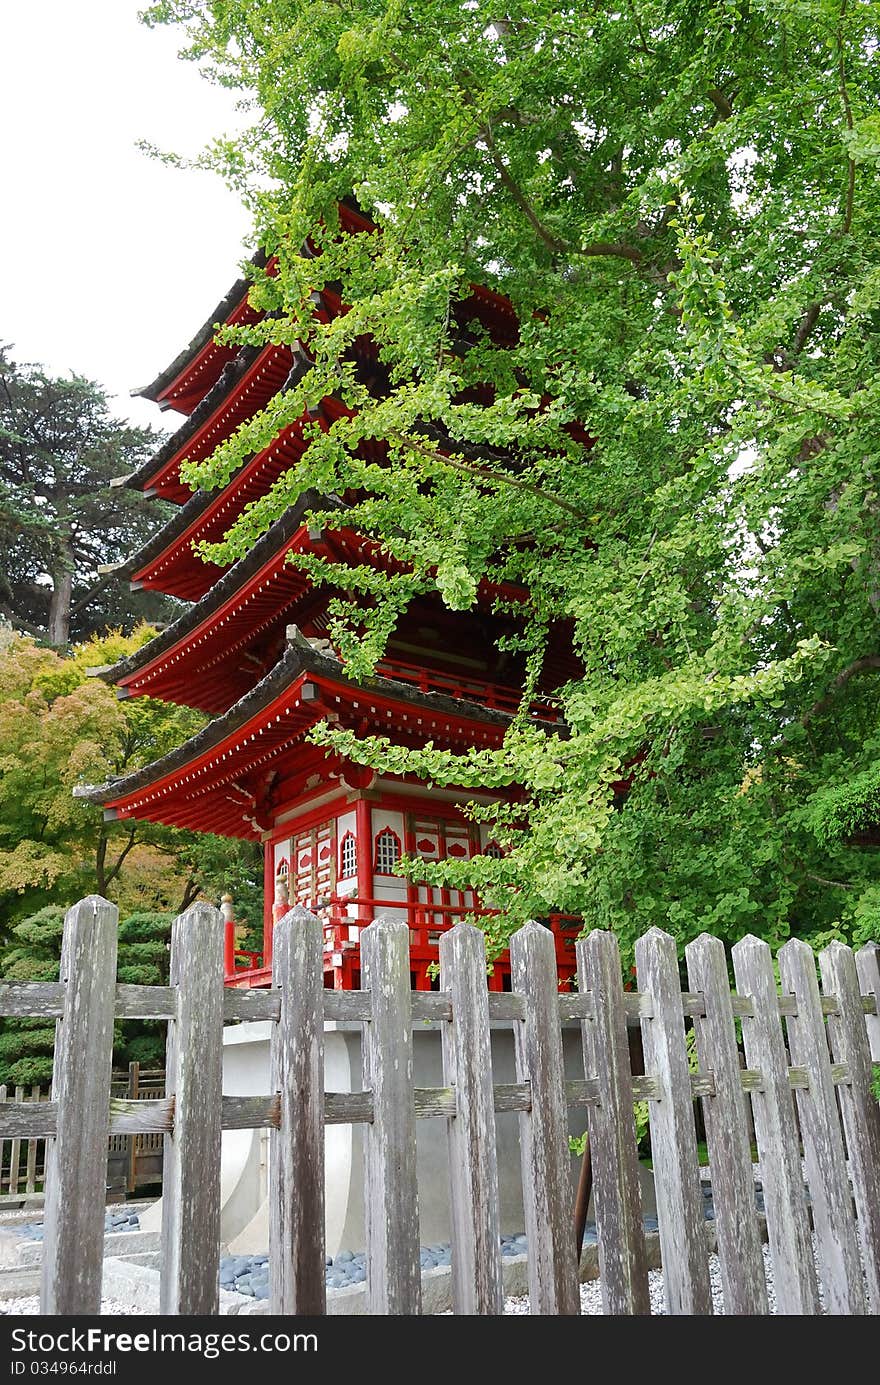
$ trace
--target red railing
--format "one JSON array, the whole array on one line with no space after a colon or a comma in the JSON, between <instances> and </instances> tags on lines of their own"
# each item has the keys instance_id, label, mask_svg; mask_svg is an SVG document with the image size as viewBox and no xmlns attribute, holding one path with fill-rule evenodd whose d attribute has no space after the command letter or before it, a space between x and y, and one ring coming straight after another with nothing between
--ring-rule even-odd
<instances>
[{"instance_id":1,"label":"red railing","mask_svg":"<svg viewBox=\"0 0 880 1385\"><path fill-rule=\"evenodd\" d=\"M515 713L520 706L521 695L516 689L465 676L446 674L395 658L394 660L381 659L376 666L378 672L390 678L415 684L423 692L441 692L456 698L463 698L475 701L490 709ZM556 699L540 698L530 704L531 713L545 720L558 721L560 713Z\"/></svg>"},{"instance_id":2,"label":"red railing","mask_svg":"<svg viewBox=\"0 0 880 1385\"><path fill-rule=\"evenodd\" d=\"M475 905L331 895L309 906L324 922L324 967L326 984L340 990L358 989L360 985L360 948L357 933L379 915L403 916L409 924L412 983L415 989L430 990L437 984L429 970L438 960L439 935L463 919L494 916L499 911ZM581 927L581 920L573 915L554 913L545 920L555 936L557 961L561 988L568 989L576 970L574 943ZM239 986L263 986L271 984L271 967L263 966L263 953L235 950L231 969L227 950L227 983ZM488 983L490 989L500 991L510 989L510 962L506 951L495 961Z\"/></svg>"}]
</instances>

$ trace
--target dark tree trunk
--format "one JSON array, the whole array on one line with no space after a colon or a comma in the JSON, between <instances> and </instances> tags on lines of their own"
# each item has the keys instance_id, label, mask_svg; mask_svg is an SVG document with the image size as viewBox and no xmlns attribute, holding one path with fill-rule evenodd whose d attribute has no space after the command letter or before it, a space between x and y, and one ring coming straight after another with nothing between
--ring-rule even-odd
<instances>
[{"instance_id":1,"label":"dark tree trunk","mask_svg":"<svg viewBox=\"0 0 880 1385\"><path fill-rule=\"evenodd\" d=\"M74 571L74 559L71 542L68 536L60 538L58 559L53 575L53 589L50 605L48 625L48 637L51 644L57 648L69 644Z\"/></svg>"},{"instance_id":2,"label":"dark tree trunk","mask_svg":"<svg viewBox=\"0 0 880 1385\"><path fill-rule=\"evenodd\" d=\"M106 856L108 843L106 831L103 827L99 838L96 851L95 868L97 893L102 897L106 898L107 881L106 876Z\"/></svg>"}]
</instances>

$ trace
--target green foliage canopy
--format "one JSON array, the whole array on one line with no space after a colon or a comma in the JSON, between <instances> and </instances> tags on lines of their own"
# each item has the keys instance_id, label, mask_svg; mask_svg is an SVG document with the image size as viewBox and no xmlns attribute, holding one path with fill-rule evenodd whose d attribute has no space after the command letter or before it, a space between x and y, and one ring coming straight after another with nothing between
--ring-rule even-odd
<instances>
[{"instance_id":1,"label":"green foliage canopy","mask_svg":"<svg viewBox=\"0 0 880 1385\"><path fill-rule=\"evenodd\" d=\"M65 907L95 891L118 902L124 915L158 910L177 913L203 893L216 902L227 889L235 894L239 919L261 924L261 867L258 848L140 821L104 822L101 812L72 797L75 784L102 782L158 758L200 728L205 718L192 710L141 698L117 700L114 689L86 672L131 653L155 632L140 625L130 636L115 632L88 640L66 657L27 638L0 634L0 939L12 923L50 903Z\"/></svg>"},{"instance_id":2,"label":"green foliage canopy","mask_svg":"<svg viewBox=\"0 0 880 1385\"><path fill-rule=\"evenodd\" d=\"M174 604L149 592L130 594L117 581L97 579L99 566L116 562L146 542L166 516L169 508L123 488L110 488L109 481L131 470L159 445L160 436L151 430L129 426L111 417L107 397L97 385L79 376L53 378L38 366L15 364L7 348L0 346L0 540L4 557L0 573L0 615L16 629L60 646L118 624L130 630L140 619L160 617Z\"/></svg>"},{"instance_id":3,"label":"green foliage canopy","mask_svg":"<svg viewBox=\"0 0 880 1385\"><path fill-rule=\"evenodd\" d=\"M52 904L17 922L2 956L2 975L5 980L57 980L65 910ZM141 911L124 918L120 921L117 974L120 982L154 986L168 983L168 945L171 921L169 914ZM51 1080L55 1033L55 1021L4 1019L0 1025L0 1082L15 1085L47 1084ZM163 1065L165 1045L164 1026L154 1022L118 1021L114 1037L114 1065L132 1062Z\"/></svg>"},{"instance_id":4,"label":"green foliage canopy","mask_svg":"<svg viewBox=\"0 0 880 1385\"><path fill-rule=\"evenodd\" d=\"M278 278L257 277L251 299L274 315L235 339L307 341L314 368L188 476L203 485L221 486L242 459L324 394L336 392L357 412L314 436L304 458L234 525L218 555L236 557L307 488L362 494L354 522L410 568L381 587L360 575L369 610L337 603L334 636L358 674L372 667L397 611L418 592L437 591L452 609L468 608L481 577L522 583L531 593L521 639L534 680L551 622L568 620L584 675L559 689L570 736L547 735L522 715L498 754L405 753L376 741L360 752L378 768L416 770L436 783L524 785L528 831L503 812L495 833L512 848L502 861L480 861L478 883L516 919L559 906L629 938L657 922L685 941L706 927L732 940L752 929L778 943L792 930L877 934L880 903L872 857L816 829L816 798L875 765L880 745L876 690L880 588L877 409L880 384L879 4L845 0L637 0L622 6L479 0L163 0L147 18L184 25L191 58L252 102L253 128L204 155L250 198L261 242L280 252ZM453 310L475 282L503 291L518 313L518 340L502 346ZM380 397L357 377L348 348L360 334L376 339L389 386ZM338 236L335 206L352 193L381 229L376 235ZM336 282L351 311L327 325L315 324L309 293ZM357 454L362 439L387 440L389 466ZM628 798L615 806L613 784L630 775ZM320 245L318 259L298 255L307 234ZM594 441L585 449L571 430L580 420ZM350 750L345 738L325 728L324 740Z\"/></svg>"}]
</instances>

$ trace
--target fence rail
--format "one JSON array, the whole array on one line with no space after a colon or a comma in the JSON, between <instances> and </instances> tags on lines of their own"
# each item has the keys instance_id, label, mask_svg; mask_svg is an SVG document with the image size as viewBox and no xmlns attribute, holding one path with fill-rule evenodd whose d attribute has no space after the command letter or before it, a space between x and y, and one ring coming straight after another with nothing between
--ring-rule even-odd
<instances>
[{"instance_id":1,"label":"fence rail","mask_svg":"<svg viewBox=\"0 0 880 1385\"><path fill-rule=\"evenodd\" d=\"M54 1112L49 1088L36 1083L27 1088L19 1084L12 1088L0 1083L0 1206L42 1195L45 1173L46 1139L55 1133ZM124 1134L115 1132L113 1115L108 1152L107 1189L129 1194L141 1187L161 1183L162 1136L155 1133ZM141 1102L164 1095L164 1070L142 1068L138 1062L132 1062L126 1072L114 1072L110 1098L127 1097ZM34 1103L39 1103L39 1111L32 1110Z\"/></svg>"},{"instance_id":2,"label":"fence rail","mask_svg":"<svg viewBox=\"0 0 880 1385\"><path fill-rule=\"evenodd\" d=\"M650 1312L632 1103L648 1101L667 1312L712 1312L694 1110L702 1102L726 1313L760 1314L768 1310L749 1135L754 1120L778 1312L816 1313L822 1285L826 1312L880 1313L880 1109L870 1092L871 1061L880 1061L880 947L833 944L816 960L807 945L793 939L779 951L780 995L768 946L750 937L733 947L734 991L722 942L704 935L685 949L689 990L683 990L674 940L654 928L636 944L638 991L624 991L616 938L600 931L577 943L578 993L559 994L553 937L544 926L529 923L512 938L513 992L487 991L483 935L461 923L441 939L439 992L410 991L408 927L401 921L379 920L364 930L364 990L345 993L323 988L321 923L295 908L276 925L272 990L245 992L222 987L223 933L220 912L199 904L175 921L171 986L114 985L116 915L112 905L93 897L68 912L60 983L0 983L0 1014L55 1016L58 1021L52 1102L0 1104L0 1140L49 1139L42 1311L97 1313L100 1300L103 1203L95 1172L109 1135L161 1134L166 1152L161 1311L176 1314L218 1312L221 1131L267 1127L270 1132L270 1267L274 1309L287 1313L324 1312L324 1125L365 1125L367 1292L373 1313L418 1313L421 1309L415 1127L419 1118L447 1118L455 1312L486 1314L502 1309L495 1113L518 1112L531 1312L569 1314L579 1312L567 1141L567 1107L585 1107L591 1144L603 1304L607 1313ZM114 1016L169 1021L166 1094L151 1101L112 1097L109 1058ZM224 1020L271 1020L271 1092L249 1098L221 1095L220 1058ZM363 1025L364 1091L323 1091L324 1020L355 1020ZM425 1019L441 1024L443 1086L417 1089L413 1081L411 1024ZM493 1084L488 1027L499 1020L514 1025L517 1082ZM561 1024L581 1024L585 1076L566 1081L562 1067ZM631 1072L626 1028L641 1029L646 1074ZM689 1069L686 1028L695 1030L698 1071Z\"/></svg>"}]
</instances>

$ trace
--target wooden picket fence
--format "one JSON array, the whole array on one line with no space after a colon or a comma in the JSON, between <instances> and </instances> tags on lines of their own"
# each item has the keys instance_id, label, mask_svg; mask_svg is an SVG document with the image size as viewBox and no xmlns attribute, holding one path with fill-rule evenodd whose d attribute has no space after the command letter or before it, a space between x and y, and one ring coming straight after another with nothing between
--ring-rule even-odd
<instances>
[{"instance_id":1,"label":"wooden picket fence","mask_svg":"<svg viewBox=\"0 0 880 1385\"><path fill-rule=\"evenodd\" d=\"M880 1059L880 948L831 945L820 955L821 990L811 949L794 939L779 950L780 995L767 944L748 937L733 948L734 994L721 941L704 935L685 949L689 991L682 992L675 941L653 929L636 944L638 991L624 992L615 936L598 931L577 944L579 992L559 994L552 934L531 922L511 938L512 993L487 990L483 935L462 923L440 938L440 991L411 993L406 923L380 919L362 933L363 990L339 993L323 986L322 924L298 908L276 924L271 990L223 989L223 927L219 911L199 903L174 922L169 987L116 985L116 909L93 896L67 913L59 983L0 983L0 1014L58 1019L52 1101L0 1106L0 1138L49 1140L41 1301L44 1314L96 1314L100 1303L107 1135L160 1132L165 1140L160 1312L167 1314L217 1313L220 1240L220 1150L222 1129L270 1128L270 1281L274 1312L322 1315L326 1309L324 1241L324 1125L364 1123L367 1297L373 1314L415 1314L421 1312L416 1120L447 1117L454 1309L459 1313L495 1314L503 1308L495 1112L518 1111L531 1312L577 1315L580 1305L572 1215L566 1108L586 1107L591 1141L601 1283L606 1313L650 1313L633 1114L633 1101L648 1100L666 1307L671 1314L709 1314L712 1306L694 1119L694 1098L703 1100L725 1312L758 1315L768 1310L746 1106L754 1117L778 1313L817 1314L821 1283L826 1313L880 1312L880 1110L870 1090L871 1058ZM110 1097L113 1016L169 1021L165 1097L141 1102ZM223 1022L271 1020L271 1091L262 1097L223 1097L220 1089ZM361 1021L364 1089L350 1094L323 1091L324 1021ZM412 1024L426 1019L441 1023L444 1087L418 1090L413 1083ZM493 1084L489 1030L494 1020L514 1026L517 1082ZM582 1024L584 1078L565 1081L560 1026L567 1020ZM641 1026L646 1074L632 1076L626 1024ZM694 1025L699 1071L689 1071L685 1027Z\"/></svg>"},{"instance_id":2,"label":"wooden picket fence","mask_svg":"<svg viewBox=\"0 0 880 1385\"><path fill-rule=\"evenodd\" d=\"M161 1183L163 1144L162 1134L111 1135L108 1148L107 1189L125 1195L144 1187L154 1187ZM25 1142L20 1139L0 1140L0 1207L38 1200L42 1195L45 1173L46 1138L30 1138ZM145 1100L164 1095L164 1070L144 1068L137 1062L131 1062L125 1072L114 1073L110 1095ZM50 1101L50 1090L39 1084L11 1088L0 1083L0 1106L12 1101L16 1103Z\"/></svg>"},{"instance_id":3,"label":"wooden picket fence","mask_svg":"<svg viewBox=\"0 0 880 1385\"><path fill-rule=\"evenodd\" d=\"M0 1205L12 1203L35 1196L42 1189L45 1167L45 1140L32 1138L25 1141L16 1138L8 1142L0 1140ZM28 1088L20 1084L9 1090L6 1084L0 1084L0 1106L11 1100L18 1104L48 1100L48 1094L37 1083Z\"/></svg>"},{"instance_id":4,"label":"wooden picket fence","mask_svg":"<svg viewBox=\"0 0 880 1385\"><path fill-rule=\"evenodd\" d=\"M145 1188L156 1188L161 1184L164 1138L160 1133L151 1132L134 1135L110 1135L107 1171L107 1194L131 1195ZM165 1069L148 1068L135 1061L130 1063L126 1071L115 1074L111 1087L111 1097L122 1097L134 1101L154 1100L165 1096Z\"/></svg>"}]
</instances>

